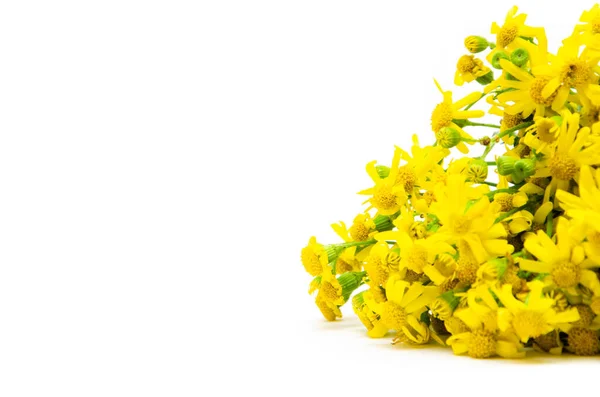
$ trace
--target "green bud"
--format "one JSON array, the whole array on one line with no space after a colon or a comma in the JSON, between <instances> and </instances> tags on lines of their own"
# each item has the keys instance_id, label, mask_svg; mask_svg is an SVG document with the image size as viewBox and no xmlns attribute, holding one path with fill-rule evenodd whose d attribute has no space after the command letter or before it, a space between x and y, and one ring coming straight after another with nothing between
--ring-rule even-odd
<instances>
[{"instance_id":1,"label":"green bud","mask_svg":"<svg viewBox=\"0 0 600 397\"><path fill-rule=\"evenodd\" d=\"M519 67L523 66L524 65L528 62L529 58L529 56L528 51L523 48L516 48L511 54L511 55L510 59L512 63Z\"/></svg>"},{"instance_id":2,"label":"green bud","mask_svg":"<svg viewBox=\"0 0 600 397\"><path fill-rule=\"evenodd\" d=\"M503 176L511 175L514 171L514 167L515 163L517 160L515 158L508 156L501 156L496 160L498 173Z\"/></svg>"},{"instance_id":3,"label":"green bud","mask_svg":"<svg viewBox=\"0 0 600 397\"><path fill-rule=\"evenodd\" d=\"M487 74L477 78L476 79L477 82L483 85L487 85L491 83L494 79L494 76L492 71L491 71L487 73Z\"/></svg>"},{"instance_id":4,"label":"green bud","mask_svg":"<svg viewBox=\"0 0 600 397\"><path fill-rule=\"evenodd\" d=\"M467 37L464 41L464 44L467 50L471 53L478 53L483 51L487 49L489 45L488 41L484 38L480 36L476 36L472 35Z\"/></svg>"},{"instance_id":5,"label":"green bud","mask_svg":"<svg viewBox=\"0 0 600 397\"><path fill-rule=\"evenodd\" d=\"M436 138L438 143L441 147L449 149L457 145L461 140L461 136L459 131L454 128L450 127L442 127L436 134Z\"/></svg>"},{"instance_id":6,"label":"green bud","mask_svg":"<svg viewBox=\"0 0 600 397\"><path fill-rule=\"evenodd\" d=\"M354 290L356 290L362 283L363 278L366 276L366 272L348 272L343 274L338 277L338 281L342 288L342 295L345 301L347 301Z\"/></svg>"},{"instance_id":7,"label":"green bud","mask_svg":"<svg viewBox=\"0 0 600 397\"><path fill-rule=\"evenodd\" d=\"M507 53L503 51L497 51L492 58L492 66L497 69L502 69L502 67L500 64L500 60L503 59L510 60L510 59Z\"/></svg>"},{"instance_id":8,"label":"green bud","mask_svg":"<svg viewBox=\"0 0 600 397\"><path fill-rule=\"evenodd\" d=\"M390 169L390 168L386 166L381 165L377 165L375 168L380 178L385 179L383 178L387 178L388 175L389 177Z\"/></svg>"},{"instance_id":9,"label":"green bud","mask_svg":"<svg viewBox=\"0 0 600 397\"><path fill-rule=\"evenodd\" d=\"M467 180L477 183L481 183L485 181L488 175L488 165L484 160L480 159L473 159L470 164L467 170Z\"/></svg>"},{"instance_id":10,"label":"green bud","mask_svg":"<svg viewBox=\"0 0 600 397\"><path fill-rule=\"evenodd\" d=\"M534 160L530 159L521 159L517 161L516 160L514 167L516 173L521 173L525 179L530 176L531 176L535 173L536 163Z\"/></svg>"},{"instance_id":11,"label":"green bud","mask_svg":"<svg viewBox=\"0 0 600 397\"><path fill-rule=\"evenodd\" d=\"M375 227L378 232L388 231L393 229L394 226L392 220L387 216L382 215L378 214L374 219Z\"/></svg>"}]
</instances>

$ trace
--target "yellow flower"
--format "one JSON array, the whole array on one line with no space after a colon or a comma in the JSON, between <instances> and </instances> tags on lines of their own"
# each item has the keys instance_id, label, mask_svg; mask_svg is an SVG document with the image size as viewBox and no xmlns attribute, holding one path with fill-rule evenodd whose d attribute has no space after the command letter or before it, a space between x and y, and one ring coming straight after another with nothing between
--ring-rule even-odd
<instances>
[{"instance_id":1,"label":"yellow flower","mask_svg":"<svg viewBox=\"0 0 600 397\"><path fill-rule=\"evenodd\" d=\"M465 132L460 126L456 124L456 120L467 120L471 118L477 118L482 117L486 114L480 110L460 110L475 102L483 95L478 92L474 92L455 102L453 102L451 91L443 91L437 81L435 81L436 86L443 96L443 101L436 106L431 115L431 127L433 132L436 133L443 128L448 127L453 128L459 132L463 138L469 139L473 139L470 135ZM463 141L456 146L462 153L468 153L468 149Z\"/></svg>"},{"instance_id":2,"label":"yellow flower","mask_svg":"<svg viewBox=\"0 0 600 397\"><path fill-rule=\"evenodd\" d=\"M549 156L539 166L534 176L536 178L552 177L552 182L547 186L544 199L547 202L556 189L568 190L570 182L577 176L582 165L591 165L600 164L600 143L594 144L584 148L584 146L588 141L590 129L586 127L579 129L579 114L566 111L563 114L563 121L558 139Z\"/></svg>"},{"instance_id":3,"label":"yellow flower","mask_svg":"<svg viewBox=\"0 0 600 397\"><path fill-rule=\"evenodd\" d=\"M527 128L523 141L529 147L536 150L537 153L541 153L547 156L551 155L552 148L555 144L561 130L560 126L557 122L556 118L546 118L537 116L534 118L535 124Z\"/></svg>"},{"instance_id":4,"label":"yellow flower","mask_svg":"<svg viewBox=\"0 0 600 397\"><path fill-rule=\"evenodd\" d=\"M327 266L329 262L328 254L326 251L324 246L316 241L316 239L314 236L309 239L309 243L306 247L302 249L301 254L301 260L304 267L307 272L313 276L317 276L321 274L323 270L323 268Z\"/></svg>"},{"instance_id":5,"label":"yellow flower","mask_svg":"<svg viewBox=\"0 0 600 397\"><path fill-rule=\"evenodd\" d=\"M387 281L391 273L398 272L399 260L400 260L399 255L390 251L388 244L384 242L379 242L372 247L369 254L365 261L364 267L373 285L384 285Z\"/></svg>"},{"instance_id":6,"label":"yellow flower","mask_svg":"<svg viewBox=\"0 0 600 397\"><path fill-rule=\"evenodd\" d=\"M553 284L568 291L574 295L578 294L576 287L581 284L593 291L600 291L600 283L595 273L588 269L600 266L586 259L584 249L580 244L576 244L569 236L569 231L563 227L564 223L558 221L557 230L557 241L556 245L541 229L537 234L526 239L524 245L528 252L538 259L534 260L522 258L517 259L521 269L530 272L548 274Z\"/></svg>"},{"instance_id":7,"label":"yellow flower","mask_svg":"<svg viewBox=\"0 0 600 397\"><path fill-rule=\"evenodd\" d=\"M596 51L600 51L600 6L596 3L590 10L586 10L581 14L580 21L584 23L576 25L573 35L576 38L586 45L590 49Z\"/></svg>"},{"instance_id":8,"label":"yellow flower","mask_svg":"<svg viewBox=\"0 0 600 397\"><path fill-rule=\"evenodd\" d=\"M453 254L456 252L454 248L445 242L435 240L431 238L419 239L412 239L407 232L399 231L390 231L381 233L375 237L379 240L395 240L400 249L400 268L407 268L416 273L423 273L424 268L432 264L437 256L443 253L449 253Z\"/></svg>"},{"instance_id":9,"label":"yellow flower","mask_svg":"<svg viewBox=\"0 0 600 397\"><path fill-rule=\"evenodd\" d=\"M382 215L390 215L394 214L400 210L407 200L407 195L404 186L396 183L399 170L399 165L401 154L401 150L396 150L393 159L391 168L388 176L383 178L378 173L375 165L376 161L370 162L366 168L369 175L375 184L374 187L359 192L359 194L372 196L364 203L369 203L370 207L367 210L374 208Z\"/></svg>"},{"instance_id":10,"label":"yellow flower","mask_svg":"<svg viewBox=\"0 0 600 397\"><path fill-rule=\"evenodd\" d=\"M413 194L415 189L420 187L429 175L433 168L443 159L450 154L450 151L439 146L432 146L420 147L417 135L413 135L413 144L410 154L400 148L396 147L396 150L401 152L401 161L404 160L405 164L400 166L396 174L396 184L404 187L406 194Z\"/></svg>"},{"instance_id":11,"label":"yellow flower","mask_svg":"<svg viewBox=\"0 0 600 397\"><path fill-rule=\"evenodd\" d=\"M369 214L359 214L354 219L353 223L350 228L347 228L345 223L341 222L338 224L332 224L331 226L338 236L339 236L346 242L369 240L374 233L376 233L376 226L374 221Z\"/></svg>"},{"instance_id":12,"label":"yellow flower","mask_svg":"<svg viewBox=\"0 0 600 397\"><path fill-rule=\"evenodd\" d=\"M503 285L501 290L497 290L496 294L502 303L504 307L498 309L498 323L500 331L513 331L520 338L521 342L525 343L531 338L535 338L546 334L552 331L562 323L570 323L579 320L579 314L575 307L558 313L553 309L554 300L543 296L543 291L544 285L540 280L527 283L530 291L525 302L520 301L515 298L512 291L513 289L511 285Z\"/></svg>"},{"instance_id":13,"label":"yellow flower","mask_svg":"<svg viewBox=\"0 0 600 397\"><path fill-rule=\"evenodd\" d=\"M564 190L557 190L556 197L560 205L566 212L568 216L586 224L600 232L600 170L594 170L588 166L584 165L580 169L579 186L579 196L573 194Z\"/></svg>"},{"instance_id":14,"label":"yellow flower","mask_svg":"<svg viewBox=\"0 0 600 397\"><path fill-rule=\"evenodd\" d=\"M498 330L497 315L498 307L493 298L487 291L487 286L482 289L470 289L468 295L469 307L455 310L454 316L462 321L468 330L460 333L455 333L445 342L453 348L455 354L460 355L465 353L474 358L488 358L497 355L507 358L520 358L526 356L518 339L514 334Z\"/></svg>"},{"instance_id":15,"label":"yellow flower","mask_svg":"<svg viewBox=\"0 0 600 397\"><path fill-rule=\"evenodd\" d=\"M499 205L491 204L485 195L472 204L468 192L470 188L461 175L453 175L448 178L448 185L443 189L436 191L437 202L432 204L431 211L439 218L441 226L434 237L452 244L463 242L469 247L478 263L482 263L492 256L500 256L513 252L513 247L507 243L505 238L507 234L505 229L501 223L494 223L500 212Z\"/></svg>"},{"instance_id":16,"label":"yellow flower","mask_svg":"<svg viewBox=\"0 0 600 397\"><path fill-rule=\"evenodd\" d=\"M336 263L336 274L342 274L348 272L357 272L362 270L362 261L358 258L356 253L357 247L355 246L344 249L337 258ZM367 250L363 250L358 254L363 254ZM361 255L362 258L365 255Z\"/></svg>"},{"instance_id":17,"label":"yellow flower","mask_svg":"<svg viewBox=\"0 0 600 397\"><path fill-rule=\"evenodd\" d=\"M420 316L439 293L439 289L434 286L425 286L419 283L410 283L401 279L398 274L390 276L385 286L387 301L380 304L371 300L372 310L380 314L382 323L389 329L411 332L411 330L407 327L411 326L418 329L417 323Z\"/></svg>"},{"instance_id":18,"label":"yellow flower","mask_svg":"<svg viewBox=\"0 0 600 397\"><path fill-rule=\"evenodd\" d=\"M533 74L537 76L548 76L550 79L541 92L542 98L554 98L552 105L552 109L557 112L561 111L570 93L571 88L575 88L581 100L585 103L591 103L596 106L600 105L600 86L597 84L598 80L598 75L594 70L597 66L600 59L600 53L593 54L588 52L580 53L580 43L573 39L568 39L563 42L563 46L559 49L556 56L551 58L551 63L537 65L532 68Z\"/></svg>"},{"instance_id":19,"label":"yellow flower","mask_svg":"<svg viewBox=\"0 0 600 397\"><path fill-rule=\"evenodd\" d=\"M460 57L457 63L457 69L455 75L454 82L456 85L461 86L466 82L468 83L474 80L484 76L490 73L490 69L484 65L482 61L476 58L472 55L464 55Z\"/></svg>"},{"instance_id":20,"label":"yellow flower","mask_svg":"<svg viewBox=\"0 0 600 397\"><path fill-rule=\"evenodd\" d=\"M338 306L330 303L319 293L316 298L315 302L317 306L326 320L330 321L334 321L338 318L341 318L342 316L341 312Z\"/></svg>"},{"instance_id":21,"label":"yellow flower","mask_svg":"<svg viewBox=\"0 0 600 397\"><path fill-rule=\"evenodd\" d=\"M538 52L536 50L546 51L547 47L547 41L544 29L525 25L527 14L521 14L517 15L518 8L514 6L509 11L502 26L494 22L491 28L491 33L496 35L496 44L498 49L502 49L507 48L511 50L517 48L524 48L532 53ZM529 38L536 38L538 43L537 46L527 40L523 39L524 37Z\"/></svg>"},{"instance_id":22,"label":"yellow flower","mask_svg":"<svg viewBox=\"0 0 600 397\"><path fill-rule=\"evenodd\" d=\"M545 113L546 107L552 106L554 102L563 104L567 96L561 97L556 90L552 95L545 97L542 93L544 89L552 78L545 76L533 76L529 73L506 60L502 59L500 64L504 70L512 75L517 80L509 80L502 76L498 81L500 85L503 89L512 89L498 95L497 98L501 103L506 104L505 112L512 115L520 115L524 119L535 113L536 116L543 117ZM562 90L560 94L565 95ZM513 104L508 105L509 101Z\"/></svg>"},{"instance_id":23,"label":"yellow flower","mask_svg":"<svg viewBox=\"0 0 600 397\"><path fill-rule=\"evenodd\" d=\"M370 290L366 290L355 295L352 300L352 306L355 313L356 313L360 320L367 329L368 336L375 338L381 338L387 334L388 330L381 322L379 314L371 310L370 306L376 305ZM371 301L371 304L366 303Z\"/></svg>"}]
</instances>

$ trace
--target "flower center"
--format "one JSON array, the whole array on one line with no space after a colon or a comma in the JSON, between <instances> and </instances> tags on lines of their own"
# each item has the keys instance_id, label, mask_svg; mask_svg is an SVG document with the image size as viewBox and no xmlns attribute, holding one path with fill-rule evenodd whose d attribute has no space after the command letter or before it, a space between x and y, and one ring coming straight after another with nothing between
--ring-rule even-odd
<instances>
[{"instance_id":1,"label":"flower center","mask_svg":"<svg viewBox=\"0 0 600 397\"><path fill-rule=\"evenodd\" d=\"M515 40L518 34L519 30L518 26L514 24L505 24L499 31L497 34L497 45L502 48L504 48Z\"/></svg>"},{"instance_id":2,"label":"flower center","mask_svg":"<svg viewBox=\"0 0 600 397\"><path fill-rule=\"evenodd\" d=\"M565 84L571 86L575 86L587 83L589 83L592 78L593 80L593 73L591 68L586 62L582 60L576 59L566 64L563 68L560 75L561 81Z\"/></svg>"},{"instance_id":3,"label":"flower center","mask_svg":"<svg viewBox=\"0 0 600 397\"><path fill-rule=\"evenodd\" d=\"M368 239L369 237L370 229L369 229L362 223L355 223L349 228L349 232L351 237L354 241L364 241Z\"/></svg>"},{"instance_id":4,"label":"flower center","mask_svg":"<svg viewBox=\"0 0 600 397\"><path fill-rule=\"evenodd\" d=\"M587 356L590 355L594 355L598 353L600 349L597 332L589 329L575 327L569 331L568 340L568 346L570 350L577 355Z\"/></svg>"},{"instance_id":5,"label":"flower center","mask_svg":"<svg viewBox=\"0 0 600 397\"><path fill-rule=\"evenodd\" d=\"M381 315L381 319L388 328L398 330L402 329L402 327L406 325L406 314L403 308L395 303L390 301L384 302L383 309Z\"/></svg>"},{"instance_id":6,"label":"flower center","mask_svg":"<svg viewBox=\"0 0 600 397\"><path fill-rule=\"evenodd\" d=\"M465 233L469 231L471 224L471 222L469 218L464 215L462 215L455 218L453 224L454 233L460 235Z\"/></svg>"},{"instance_id":7,"label":"flower center","mask_svg":"<svg viewBox=\"0 0 600 397\"><path fill-rule=\"evenodd\" d=\"M521 114L512 115L505 113L504 113L502 121L502 125L505 129L509 129L514 127L522 123L523 119L521 115Z\"/></svg>"},{"instance_id":8,"label":"flower center","mask_svg":"<svg viewBox=\"0 0 600 397\"><path fill-rule=\"evenodd\" d=\"M512 323L513 327L518 335L521 337L536 337L540 336L544 333L546 326L543 316L541 313L530 311L522 311L515 314Z\"/></svg>"},{"instance_id":9,"label":"flower center","mask_svg":"<svg viewBox=\"0 0 600 397\"><path fill-rule=\"evenodd\" d=\"M535 338L535 342L543 351L548 352L554 348L559 347L558 335L556 331L552 331L552 332Z\"/></svg>"},{"instance_id":10,"label":"flower center","mask_svg":"<svg viewBox=\"0 0 600 397\"><path fill-rule=\"evenodd\" d=\"M457 63L457 70L462 73L469 73L471 72L478 66L474 59L474 56L470 55L464 55L459 58L459 59Z\"/></svg>"},{"instance_id":11,"label":"flower center","mask_svg":"<svg viewBox=\"0 0 600 397\"><path fill-rule=\"evenodd\" d=\"M512 209L513 208L512 201L512 194L508 193L499 193L494 196L494 201L501 205L501 212L506 212Z\"/></svg>"},{"instance_id":12,"label":"flower center","mask_svg":"<svg viewBox=\"0 0 600 397\"><path fill-rule=\"evenodd\" d=\"M536 77L532 82L530 88L530 96L536 104L541 105L550 106L558 93L556 90L551 96L545 99L542 95L542 91L546 85L551 79L544 77Z\"/></svg>"},{"instance_id":13,"label":"flower center","mask_svg":"<svg viewBox=\"0 0 600 397\"><path fill-rule=\"evenodd\" d=\"M304 247L301 252L301 260L304 266L308 273L314 276L320 275L322 271L322 266L318 255L314 251L311 247Z\"/></svg>"},{"instance_id":14,"label":"flower center","mask_svg":"<svg viewBox=\"0 0 600 397\"><path fill-rule=\"evenodd\" d=\"M417 177L413 169L407 165L405 165L399 168L395 183L400 185L404 187L405 191L408 193L412 191L416 183Z\"/></svg>"},{"instance_id":15,"label":"flower center","mask_svg":"<svg viewBox=\"0 0 600 397\"><path fill-rule=\"evenodd\" d=\"M580 267L570 262L564 262L554 266L551 272L552 277L556 285L561 288L567 288L575 286L579 283L580 279Z\"/></svg>"},{"instance_id":16,"label":"flower center","mask_svg":"<svg viewBox=\"0 0 600 397\"><path fill-rule=\"evenodd\" d=\"M339 289L334 286L331 282L323 280L321 284L320 291L326 301L332 303L339 299L341 295L341 288Z\"/></svg>"},{"instance_id":17,"label":"flower center","mask_svg":"<svg viewBox=\"0 0 600 397\"><path fill-rule=\"evenodd\" d=\"M458 259L457 264L456 275L459 281L468 284L472 284L476 281L477 277L477 271L479 267L472 255L468 254L467 255L461 254L460 258Z\"/></svg>"},{"instance_id":18,"label":"flower center","mask_svg":"<svg viewBox=\"0 0 600 397\"><path fill-rule=\"evenodd\" d=\"M376 285L382 285L386 283L389 276L389 266L385 265L380 257L371 255L368 259L365 265L365 269L368 273L370 277Z\"/></svg>"},{"instance_id":19,"label":"flower center","mask_svg":"<svg viewBox=\"0 0 600 397\"><path fill-rule=\"evenodd\" d=\"M595 314L590 307L584 304L579 304L574 306L577 310L579 314L580 318L577 322L573 323L573 326L580 327L587 327L591 325L594 318Z\"/></svg>"},{"instance_id":20,"label":"flower center","mask_svg":"<svg viewBox=\"0 0 600 397\"><path fill-rule=\"evenodd\" d=\"M496 351L496 340L494 336L491 332L484 330L479 330L472 332L470 340L468 346L468 355L474 358L486 358L490 357L494 355Z\"/></svg>"},{"instance_id":21,"label":"flower center","mask_svg":"<svg viewBox=\"0 0 600 397\"><path fill-rule=\"evenodd\" d=\"M396 195L392 193L391 188L387 187L381 187L373 196L371 201L375 208L385 210L393 209L396 205L397 199Z\"/></svg>"},{"instance_id":22,"label":"flower center","mask_svg":"<svg viewBox=\"0 0 600 397\"><path fill-rule=\"evenodd\" d=\"M600 17L596 17L591 23L591 30L593 34L597 34L600 33Z\"/></svg>"},{"instance_id":23,"label":"flower center","mask_svg":"<svg viewBox=\"0 0 600 397\"><path fill-rule=\"evenodd\" d=\"M569 156L565 154L557 153L550 159L549 166L552 176L560 180L568 181L572 179L576 175L578 168L576 162Z\"/></svg>"},{"instance_id":24,"label":"flower center","mask_svg":"<svg viewBox=\"0 0 600 397\"><path fill-rule=\"evenodd\" d=\"M322 314L328 321L332 321L336 320L337 317L341 317L341 313L336 313L327 303L325 300L321 299L318 297L316 300L316 304L317 306L320 310Z\"/></svg>"},{"instance_id":25,"label":"flower center","mask_svg":"<svg viewBox=\"0 0 600 397\"><path fill-rule=\"evenodd\" d=\"M436 106L431 116L431 126L433 131L436 132L442 128L448 126L452 121L452 117L453 113L451 105L445 102L442 102Z\"/></svg>"},{"instance_id":26,"label":"flower center","mask_svg":"<svg viewBox=\"0 0 600 397\"><path fill-rule=\"evenodd\" d=\"M418 273L422 273L424 267L428 265L428 255L427 250L423 247L418 245L414 245L407 259L408 264L407 265L408 268Z\"/></svg>"}]
</instances>

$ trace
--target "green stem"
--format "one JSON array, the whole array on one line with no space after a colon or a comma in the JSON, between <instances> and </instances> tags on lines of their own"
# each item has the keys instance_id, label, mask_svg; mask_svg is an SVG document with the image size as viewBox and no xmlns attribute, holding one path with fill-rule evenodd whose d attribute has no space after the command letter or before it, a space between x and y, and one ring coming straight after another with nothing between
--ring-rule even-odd
<instances>
[{"instance_id":1,"label":"green stem","mask_svg":"<svg viewBox=\"0 0 600 397\"><path fill-rule=\"evenodd\" d=\"M470 104L464 109L467 110L468 110L480 100L487 94L482 94L477 100Z\"/></svg>"},{"instance_id":2,"label":"green stem","mask_svg":"<svg viewBox=\"0 0 600 397\"><path fill-rule=\"evenodd\" d=\"M341 248L347 248L355 246L363 246L375 244L378 241L374 239L370 239L372 240L358 241L337 244L334 245Z\"/></svg>"},{"instance_id":3,"label":"green stem","mask_svg":"<svg viewBox=\"0 0 600 397\"><path fill-rule=\"evenodd\" d=\"M549 237L552 237L553 227L553 217L551 213L548 216L546 226L546 232Z\"/></svg>"},{"instance_id":4,"label":"green stem","mask_svg":"<svg viewBox=\"0 0 600 397\"><path fill-rule=\"evenodd\" d=\"M495 166L497 165L496 161L486 161L486 164L491 166Z\"/></svg>"},{"instance_id":5,"label":"green stem","mask_svg":"<svg viewBox=\"0 0 600 397\"><path fill-rule=\"evenodd\" d=\"M498 223L518 212L526 208L528 204L528 203L522 206L517 208L515 208L498 217L495 221L495 223Z\"/></svg>"},{"instance_id":6,"label":"green stem","mask_svg":"<svg viewBox=\"0 0 600 397\"><path fill-rule=\"evenodd\" d=\"M466 122L465 126L478 126L494 128L501 128L501 126L500 125L492 124L481 123L473 122L466 120Z\"/></svg>"},{"instance_id":7,"label":"green stem","mask_svg":"<svg viewBox=\"0 0 600 397\"><path fill-rule=\"evenodd\" d=\"M485 181L483 181L482 184L484 184L495 187L497 186L497 183Z\"/></svg>"},{"instance_id":8,"label":"green stem","mask_svg":"<svg viewBox=\"0 0 600 397\"><path fill-rule=\"evenodd\" d=\"M534 124L534 121L522 123L516 126L498 133L493 136L490 143L486 148L484 152L480 157L480 159L484 160L497 142L505 136L514 132L530 126Z\"/></svg>"},{"instance_id":9,"label":"green stem","mask_svg":"<svg viewBox=\"0 0 600 397\"><path fill-rule=\"evenodd\" d=\"M507 188L503 189L498 189L485 194L488 196L494 196L495 194L502 193L514 193L517 191L513 188Z\"/></svg>"}]
</instances>

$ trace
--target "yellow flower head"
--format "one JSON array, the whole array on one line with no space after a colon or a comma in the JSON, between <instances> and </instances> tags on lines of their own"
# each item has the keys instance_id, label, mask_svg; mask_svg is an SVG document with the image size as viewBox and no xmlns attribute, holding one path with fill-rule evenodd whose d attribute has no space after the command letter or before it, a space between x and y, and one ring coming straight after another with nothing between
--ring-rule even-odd
<instances>
[{"instance_id":1,"label":"yellow flower head","mask_svg":"<svg viewBox=\"0 0 600 397\"><path fill-rule=\"evenodd\" d=\"M393 158L391 167L388 175L384 177L380 176L375 165L375 160L367 165L367 172L375 184L374 187L359 192L359 194L371 196L364 202L370 204L369 209L374 208L382 215L392 215L399 211L406 202L408 198L404 186L397 183L397 179L399 171L399 165L401 154L401 150L396 150Z\"/></svg>"},{"instance_id":2,"label":"yellow flower head","mask_svg":"<svg viewBox=\"0 0 600 397\"><path fill-rule=\"evenodd\" d=\"M436 133L443 128L448 127L453 128L460 133L463 138L472 139L472 137L463 130L460 126L456 124L456 120L467 120L471 118L477 118L482 117L486 114L480 110L460 110L474 103L481 98L482 93L474 92L455 102L453 102L451 91L443 91L440 85L435 81L436 86L443 96L443 101L436 106L431 115L431 127L433 132ZM463 141L456 146L463 154L469 152Z\"/></svg>"},{"instance_id":3,"label":"yellow flower head","mask_svg":"<svg viewBox=\"0 0 600 397\"><path fill-rule=\"evenodd\" d=\"M553 308L555 301L544 296L542 291L545 285L540 281L533 281L528 284L530 291L524 303L513 296L512 285L504 285L501 289L496 291L496 294L502 303L504 307L498 309L498 323L500 331L513 331L520 338L521 342L525 343L531 338L535 338L550 333L560 324L574 322L580 319L577 309L573 308L557 313Z\"/></svg>"}]
</instances>

